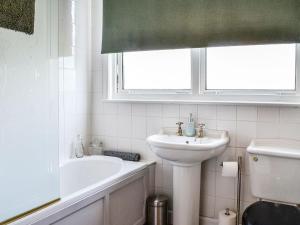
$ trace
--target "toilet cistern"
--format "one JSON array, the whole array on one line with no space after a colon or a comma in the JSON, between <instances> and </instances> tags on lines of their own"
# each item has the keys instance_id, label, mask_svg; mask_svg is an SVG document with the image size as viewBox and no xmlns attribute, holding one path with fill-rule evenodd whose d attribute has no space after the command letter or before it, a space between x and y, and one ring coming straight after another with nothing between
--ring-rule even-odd
<instances>
[{"instance_id":1,"label":"toilet cistern","mask_svg":"<svg viewBox=\"0 0 300 225\"><path fill-rule=\"evenodd\" d=\"M298 171L300 171L300 142L298 141L283 139L256 139L251 141L251 144L247 147L250 175L250 185L253 196L258 198L263 201L256 202L247 207L243 215L243 225L257 224L258 225L270 224L279 225L298 225L300 220L300 212L297 206L300 202L300 177Z\"/></svg>"},{"instance_id":2,"label":"toilet cistern","mask_svg":"<svg viewBox=\"0 0 300 225\"><path fill-rule=\"evenodd\" d=\"M265 200L297 205L300 204L300 178L299 173L294 171L300 171L300 142L298 141L282 139L254 139L247 149L249 156L250 182L252 194L256 197Z\"/></svg>"}]
</instances>

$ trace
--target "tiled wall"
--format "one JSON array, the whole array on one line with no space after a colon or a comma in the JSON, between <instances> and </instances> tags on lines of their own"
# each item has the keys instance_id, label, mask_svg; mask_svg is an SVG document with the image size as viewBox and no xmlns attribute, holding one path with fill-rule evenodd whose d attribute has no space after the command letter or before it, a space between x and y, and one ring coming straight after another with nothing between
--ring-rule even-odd
<instances>
[{"instance_id":1,"label":"tiled wall","mask_svg":"<svg viewBox=\"0 0 300 225\"><path fill-rule=\"evenodd\" d=\"M106 149L135 152L141 153L143 159L157 160L156 179L156 192L164 193L172 198L172 168L169 163L156 157L151 151L145 140L148 135L155 134L162 127L175 127L175 123L179 121L186 121L189 113L193 113L196 121L206 124L206 128L211 129L217 129L229 131L231 139L229 146L224 154L208 161L203 164L202 176L201 205L201 215L205 217L217 218L219 211L227 207L234 209L236 204L236 180L233 178L226 178L221 176L221 171L220 162L225 161L236 160L238 155L245 157L245 151L247 146L252 138L285 138L300 139L300 108L259 106L223 105L210 105L146 104L114 103L102 102L103 94L107 88L106 84L103 80L103 68L105 65L104 57L100 55L101 44L101 0L93 0L92 39L92 50L93 106L92 133L103 141ZM249 179L249 172L247 168L247 160L243 160L244 165L243 170L242 205L243 208L255 201L250 192Z\"/></svg>"},{"instance_id":2,"label":"tiled wall","mask_svg":"<svg viewBox=\"0 0 300 225\"><path fill-rule=\"evenodd\" d=\"M90 34L91 4L90 0L81 1L73 0L60 0L59 11L59 39L60 43L59 47L60 57L60 79L59 83L60 95L59 99L60 107L60 158L61 162L73 156L73 142L77 134L81 134L86 142L90 139L91 131L91 101L92 97L91 92L91 73L90 40L91 36Z\"/></svg>"},{"instance_id":3,"label":"tiled wall","mask_svg":"<svg viewBox=\"0 0 300 225\"><path fill-rule=\"evenodd\" d=\"M227 207L231 208L235 207L236 186L235 179L222 177L220 163L224 161L236 160L238 155L245 156L246 148L252 138L290 138L300 140L300 108L254 106L197 105L157 104L128 104L103 103L99 98L97 102L93 102L99 106L93 116L93 134L101 138L104 142L107 149L116 149L122 151L126 151L139 152L144 159L157 160L156 183L156 191L172 196L172 168L169 163L156 157L151 151L145 140L147 136L158 132L161 126L174 127L177 121L186 121L188 113L192 112L198 122L204 122L208 129L229 130L231 140L229 146L224 154L217 158L208 161L203 164L201 198L201 215L207 217L217 217L219 210L223 209ZM243 182L242 207L245 207L255 200L251 195L249 183L249 173L246 159L243 171Z\"/></svg>"}]
</instances>

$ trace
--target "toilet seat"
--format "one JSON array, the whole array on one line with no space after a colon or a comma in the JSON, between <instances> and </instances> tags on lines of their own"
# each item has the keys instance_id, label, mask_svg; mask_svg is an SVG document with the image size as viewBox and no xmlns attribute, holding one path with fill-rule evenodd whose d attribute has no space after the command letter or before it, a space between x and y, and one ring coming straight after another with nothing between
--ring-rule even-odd
<instances>
[{"instance_id":1,"label":"toilet seat","mask_svg":"<svg viewBox=\"0 0 300 225\"><path fill-rule=\"evenodd\" d=\"M281 204L277 204L270 202L260 201L252 204L244 211L242 219L242 224L245 225L300 225L300 209L294 206Z\"/></svg>"}]
</instances>

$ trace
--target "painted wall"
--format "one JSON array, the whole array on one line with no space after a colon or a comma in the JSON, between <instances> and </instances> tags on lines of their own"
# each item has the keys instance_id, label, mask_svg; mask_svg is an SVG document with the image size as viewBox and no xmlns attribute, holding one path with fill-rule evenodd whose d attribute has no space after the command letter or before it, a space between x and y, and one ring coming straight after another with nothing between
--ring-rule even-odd
<instances>
[{"instance_id":1,"label":"painted wall","mask_svg":"<svg viewBox=\"0 0 300 225\"><path fill-rule=\"evenodd\" d=\"M105 57L101 55L101 0L92 0L92 81L93 85L92 94L92 103L93 107L92 112L92 134L104 141L105 148L122 151L137 152L141 154L143 159L152 160L157 160L156 179L156 184L155 188L157 192L166 194L172 198L172 168L169 163L156 157L150 150L145 140L148 135L155 134L162 126L175 127L175 123L179 121L186 121L189 113L192 113L198 122L205 123L207 128L212 129L228 130L230 134L231 140L230 144L225 153L217 158L211 159L203 164L201 199L201 215L205 217L217 218L219 211L227 207L235 209L236 183L236 179L221 177L221 171L220 162L236 160L239 155L244 157L242 199L242 207L245 208L255 200L251 194L249 183L249 172L245 156L246 148L252 138L288 138L300 140L300 108L282 107L251 106L231 105L198 105L156 104L107 103L102 101L107 86L103 79L103 69L105 65Z\"/></svg>"}]
</instances>

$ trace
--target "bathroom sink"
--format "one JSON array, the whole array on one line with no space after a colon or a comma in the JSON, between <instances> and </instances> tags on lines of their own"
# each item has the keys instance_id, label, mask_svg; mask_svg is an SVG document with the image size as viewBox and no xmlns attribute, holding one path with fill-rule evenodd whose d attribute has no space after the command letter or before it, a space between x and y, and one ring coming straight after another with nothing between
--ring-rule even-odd
<instances>
[{"instance_id":1,"label":"bathroom sink","mask_svg":"<svg viewBox=\"0 0 300 225\"><path fill-rule=\"evenodd\" d=\"M229 141L228 133L225 131L206 131L206 136L202 138L189 137L181 136L176 136L176 134L171 132L163 132L160 134L153 135L147 138L147 140L150 145L153 152L160 157L164 159L169 161L174 164L194 164L200 163L205 160L212 158L220 154L225 150L226 146Z\"/></svg>"},{"instance_id":2,"label":"bathroom sink","mask_svg":"<svg viewBox=\"0 0 300 225\"><path fill-rule=\"evenodd\" d=\"M158 156L170 162L173 166L173 225L199 225L200 194L201 180L201 163L206 160L218 156L224 152L229 141L228 131L205 130L205 136L202 138L189 137L181 136L177 136L175 131L171 129L162 129L161 133L148 137L147 139L152 151Z\"/></svg>"}]
</instances>

